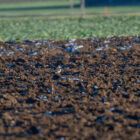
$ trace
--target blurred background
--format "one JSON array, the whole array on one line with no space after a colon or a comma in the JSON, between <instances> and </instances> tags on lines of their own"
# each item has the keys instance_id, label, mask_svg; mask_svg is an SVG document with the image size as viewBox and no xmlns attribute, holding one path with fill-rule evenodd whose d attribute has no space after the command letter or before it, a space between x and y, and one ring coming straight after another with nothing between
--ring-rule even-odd
<instances>
[{"instance_id":1,"label":"blurred background","mask_svg":"<svg viewBox=\"0 0 140 140\"><path fill-rule=\"evenodd\" d=\"M117 14L122 15L126 14L130 15L135 14L139 15L140 13L140 0L0 0L0 15L1 17L22 16L59 16L63 15L61 16L67 15L65 16L72 15L119 15Z\"/></svg>"},{"instance_id":2,"label":"blurred background","mask_svg":"<svg viewBox=\"0 0 140 140\"><path fill-rule=\"evenodd\" d=\"M132 35L136 36L140 35L140 0L0 0L0 40L4 41L9 40L19 40L21 41L27 39L36 40L41 39L59 39L57 40L63 39L74 38L97 37L120 36L132 36Z\"/></svg>"}]
</instances>

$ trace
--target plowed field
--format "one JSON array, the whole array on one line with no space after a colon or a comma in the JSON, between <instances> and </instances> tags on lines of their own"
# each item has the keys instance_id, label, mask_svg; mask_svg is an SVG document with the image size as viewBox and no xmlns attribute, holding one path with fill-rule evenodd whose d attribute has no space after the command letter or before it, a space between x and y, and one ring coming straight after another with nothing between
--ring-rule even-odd
<instances>
[{"instance_id":1,"label":"plowed field","mask_svg":"<svg viewBox=\"0 0 140 140\"><path fill-rule=\"evenodd\" d=\"M132 36L134 37L123 37L97 38L74 39L61 41L49 40L42 40L35 41L25 40L22 42L15 42L11 41L5 42L0 42L0 139L11 140L20 139L47 140L51 139L70 140L76 139L77 140L131 140L140 140L140 37Z\"/></svg>"}]
</instances>

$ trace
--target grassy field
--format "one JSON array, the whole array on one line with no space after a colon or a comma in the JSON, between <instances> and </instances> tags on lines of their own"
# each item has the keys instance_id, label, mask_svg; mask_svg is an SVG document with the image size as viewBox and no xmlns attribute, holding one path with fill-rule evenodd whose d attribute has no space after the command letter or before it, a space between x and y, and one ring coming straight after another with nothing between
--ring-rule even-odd
<instances>
[{"instance_id":1,"label":"grassy field","mask_svg":"<svg viewBox=\"0 0 140 140\"><path fill-rule=\"evenodd\" d=\"M68 0L57 0L55 1L42 1L28 2L12 3L14 2L8 3L1 3L0 6L0 15L40 15L57 14L63 14L63 13L67 14L71 13L71 11L69 7L70 4ZM73 3L74 5L78 5L80 4L80 0L74 0ZM78 9L74 9L74 12L80 12L80 11L79 7ZM55 7L61 7L57 9Z\"/></svg>"},{"instance_id":2,"label":"grassy field","mask_svg":"<svg viewBox=\"0 0 140 140\"><path fill-rule=\"evenodd\" d=\"M29 7L33 7L48 6L69 6L69 0L48 0L46 1L38 1L30 2L32 1L26 2L14 2L2 3L0 4L0 8L14 8L19 7L20 8ZM75 5L80 3L80 0L73 0L73 4Z\"/></svg>"},{"instance_id":3,"label":"grassy field","mask_svg":"<svg viewBox=\"0 0 140 140\"><path fill-rule=\"evenodd\" d=\"M28 2L12 3L14 2L8 3L1 3L0 6L0 16L6 16L23 15L55 15L72 14L70 13L76 14L80 14L81 12L81 11L80 7L74 8L73 11L70 10L69 5L69 0L59 0L53 1L49 0L51 1L33 2ZM128 6L124 7L108 7L108 13L113 14L133 13L140 13L140 7L138 6ZM103 14L104 12L104 7L93 7L91 8L86 8L86 13L89 14ZM80 4L80 0L73 0L75 6ZM53 8L54 7L53 6L57 7L61 6L63 8ZM51 8L49 7L53 7Z\"/></svg>"},{"instance_id":4,"label":"grassy field","mask_svg":"<svg viewBox=\"0 0 140 140\"><path fill-rule=\"evenodd\" d=\"M47 17L33 18L15 18L17 19L11 18L6 18L0 19L0 40L4 41L11 40L18 40L31 39L35 40L36 39L61 39L74 38L95 37L105 37L117 35L120 36L125 35L123 36L134 35L140 35L140 16L115 16L105 17L101 16L99 17L93 16L89 16L87 17L58 17L60 18L55 17L45 18Z\"/></svg>"}]
</instances>

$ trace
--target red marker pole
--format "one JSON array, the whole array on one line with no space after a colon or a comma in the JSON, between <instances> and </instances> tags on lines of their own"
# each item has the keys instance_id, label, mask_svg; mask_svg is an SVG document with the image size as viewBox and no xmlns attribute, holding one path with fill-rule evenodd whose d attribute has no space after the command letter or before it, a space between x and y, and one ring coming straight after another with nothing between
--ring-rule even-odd
<instances>
[{"instance_id":1,"label":"red marker pole","mask_svg":"<svg viewBox=\"0 0 140 140\"><path fill-rule=\"evenodd\" d=\"M107 16L108 16L108 8L106 7L104 7L104 15Z\"/></svg>"}]
</instances>

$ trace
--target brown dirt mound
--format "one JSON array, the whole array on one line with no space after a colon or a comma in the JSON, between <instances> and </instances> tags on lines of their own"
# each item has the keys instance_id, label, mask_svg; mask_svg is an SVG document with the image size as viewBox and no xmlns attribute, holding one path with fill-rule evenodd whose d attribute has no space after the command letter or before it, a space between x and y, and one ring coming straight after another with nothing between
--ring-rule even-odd
<instances>
[{"instance_id":1,"label":"brown dirt mound","mask_svg":"<svg viewBox=\"0 0 140 140\"><path fill-rule=\"evenodd\" d=\"M34 41L26 40L22 42L15 42L11 41L5 42L0 42L0 139L8 139L12 140L19 139L32 139L36 140L41 139L52 139L67 140L71 139L82 140L121 140L136 140L140 139L140 70L140 37L113 37L109 38L89 38L73 40L57 41L48 40Z\"/></svg>"}]
</instances>

